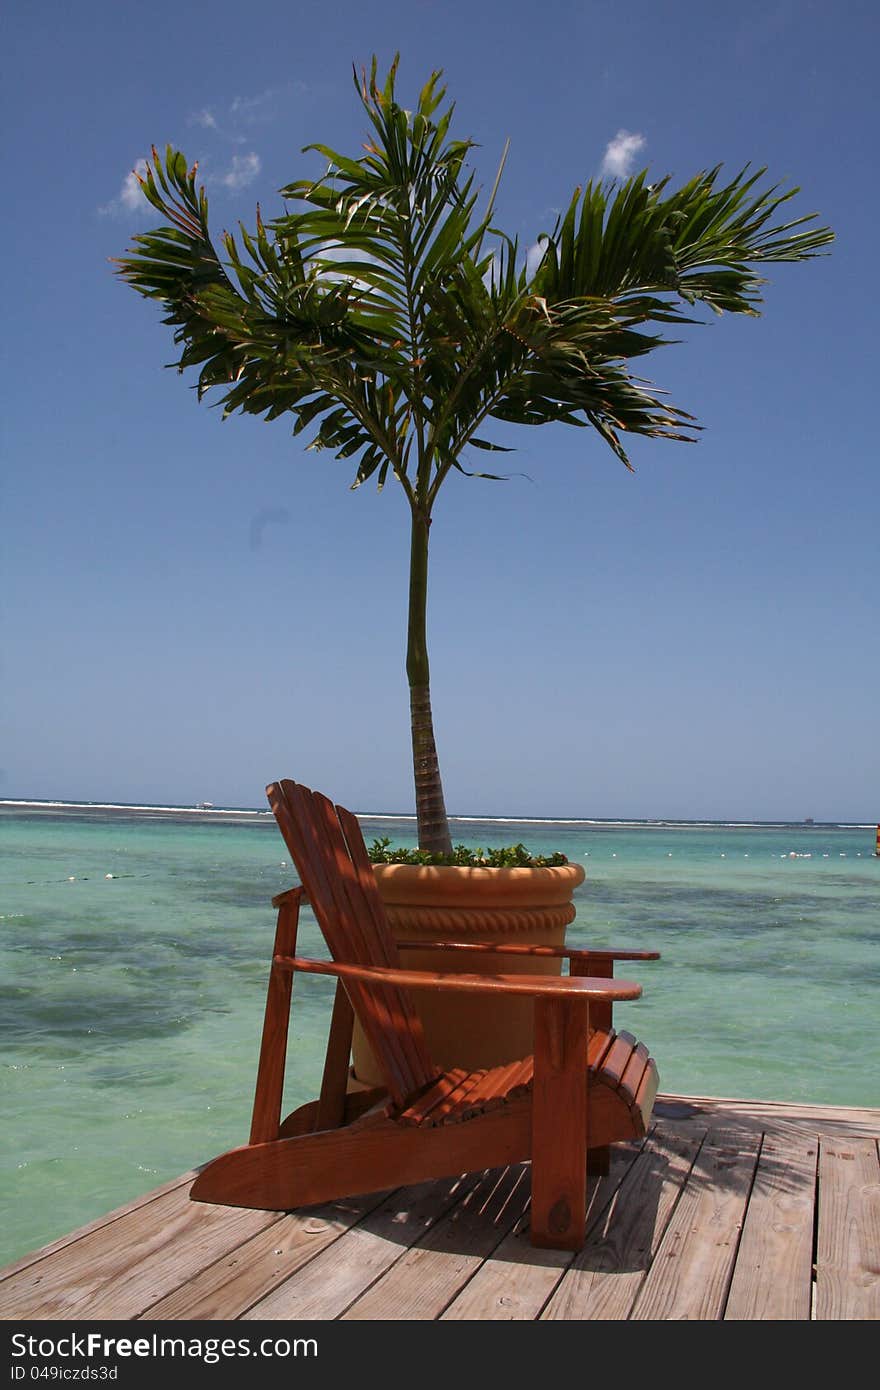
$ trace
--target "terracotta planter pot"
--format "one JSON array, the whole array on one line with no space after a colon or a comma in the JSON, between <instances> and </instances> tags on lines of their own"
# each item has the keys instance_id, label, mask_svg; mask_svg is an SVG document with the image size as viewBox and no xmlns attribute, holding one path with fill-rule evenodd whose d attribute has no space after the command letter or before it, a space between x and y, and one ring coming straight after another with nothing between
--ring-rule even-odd
<instances>
[{"instance_id":1,"label":"terracotta planter pot","mask_svg":"<svg viewBox=\"0 0 880 1390\"><path fill-rule=\"evenodd\" d=\"M374 865L374 873L395 938L408 942L448 940L564 945L566 927L576 917L571 895L586 875L580 864L538 868L475 868L401 865ZM531 1054L533 1005L527 997L500 1002L427 990L413 990L425 1027L428 1048L435 1063L445 1069L456 1065L472 1069L493 1066ZM535 961L520 958L414 949L403 953L407 967L481 974L560 974L560 961ZM356 1022L353 1043L354 1076L360 1083L382 1085L376 1062Z\"/></svg>"}]
</instances>

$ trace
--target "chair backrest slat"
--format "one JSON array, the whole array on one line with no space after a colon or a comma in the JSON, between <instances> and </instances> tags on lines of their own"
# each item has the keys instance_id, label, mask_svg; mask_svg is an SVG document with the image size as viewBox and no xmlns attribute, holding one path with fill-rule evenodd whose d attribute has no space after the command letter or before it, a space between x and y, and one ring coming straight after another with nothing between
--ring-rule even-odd
<instances>
[{"instance_id":1,"label":"chair backrest slat","mask_svg":"<svg viewBox=\"0 0 880 1390\"><path fill-rule=\"evenodd\" d=\"M398 949L388 922L358 821L352 813L337 805L335 809L361 892L361 901L372 925L374 937L389 966L398 968L401 963ZM409 990L397 989L397 993L404 1018L400 1030L401 1042L414 1075L431 1078L438 1074L429 1054L420 1016L414 1006Z\"/></svg>"},{"instance_id":2,"label":"chair backrest slat","mask_svg":"<svg viewBox=\"0 0 880 1390\"><path fill-rule=\"evenodd\" d=\"M267 796L334 961L365 965L400 966L399 956L385 913L356 818L318 793L287 779L267 787ZM348 985L350 999L394 1101L399 1103L438 1075L426 1048L420 1020L408 990L386 985L368 986Z\"/></svg>"},{"instance_id":3,"label":"chair backrest slat","mask_svg":"<svg viewBox=\"0 0 880 1390\"><path fill-rule=\"evenodd\" d=\"M327 919L325 935L335 959L354 960L361 964L395 964L396 948L392 938L385 942L381 940L363 899L363 895L333 803L319 792L310 794L313 823L319 845L324 854L328 880L334 900L334 917ZM373 1050L384 1049L389 1074L394 1076L394 1091L408 1093L421 1084L421 1071L413 1070L407 1046L406 1014L399 988L386 986L372 990L360 986L351 998ZM305 800L300 800L300 815L304 813Z\"/></svg>"}]
</instances>

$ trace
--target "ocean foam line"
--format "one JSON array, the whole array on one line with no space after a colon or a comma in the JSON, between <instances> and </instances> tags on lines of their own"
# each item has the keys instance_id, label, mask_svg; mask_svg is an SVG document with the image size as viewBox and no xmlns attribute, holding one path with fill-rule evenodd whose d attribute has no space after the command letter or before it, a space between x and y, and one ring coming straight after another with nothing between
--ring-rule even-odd
<instances>
[{"instance_id":1,"label":"ocean foam line","mask_svg":"<svg viewBox=\"0 0 880 1390\"><path fill-rule=\"evenodd\" d=\"M716 829L740 828L747 829L874 829L873 823L814 822L770 821L696 820L653 818L638 819L549 817L521 817L449 815L449 823L476 824L575 826L610 828L669 829L673 828ZM416 816L364 813L357 814L369 820L416 820Z\"/></svg>"},{"instance_id":2,"label":"ocean foam line","mask_svg":"<svg viewBox=\"0 0 880 1390\"><path fill-rule=\"evenodd\" d=\"M848 829L871 830L876 823L820 822L809 825L805 822L772 821L692 820L653 818L638 819L551 817L520 817L451 815L448 820L454 824L577 826L607 828L669 829L673 828L746 829ZM15 809L54 809L145 812L200 816L239 816L261 818L272 816L270 809L213 806L208 804L183 806L143 804L11 799L0 798L0 806ZM358 812L358 817L373 821L416 822L417 816L409 814Z\"/></svg>"},{"instance_id":3,"label":"ocean foam line","mask_svg":"<svg viewBox=\"0 0 880 1390\"><path fill-rule=\"evenodd\" d=\"M143 804L83 802L23 800L0 799L0 806L16 808L39 809L106 810L157 812L199 815L239 815L256 816L271 815L271 811L254 808L226 808L210 806L174 806Z\"/></svg>"}]
</instances>

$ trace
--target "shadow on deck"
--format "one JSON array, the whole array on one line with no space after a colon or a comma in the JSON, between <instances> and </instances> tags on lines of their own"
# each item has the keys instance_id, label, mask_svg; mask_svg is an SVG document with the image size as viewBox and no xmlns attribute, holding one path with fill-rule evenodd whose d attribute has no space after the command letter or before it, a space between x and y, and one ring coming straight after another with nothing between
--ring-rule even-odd
<instances>
[{"instance_id":1,"label":"shadow on deck","mask_svg":"<svg viewBox=\"0 0 880 1390\"><path fill-rule=\"evenodd\" d=\"M578 1254L532 1248L528 1241L529 1164L521 1164L290 1213L263 1212L189 1202L191 1173L0 1271L0 1314L7 1319L341 1319L345 1320L870 1319L880 1318L880 1112L660 1096L646 1141L615 1146L609 1174L590 1178L587 1242Z\"/></svg>"}]
</instances>

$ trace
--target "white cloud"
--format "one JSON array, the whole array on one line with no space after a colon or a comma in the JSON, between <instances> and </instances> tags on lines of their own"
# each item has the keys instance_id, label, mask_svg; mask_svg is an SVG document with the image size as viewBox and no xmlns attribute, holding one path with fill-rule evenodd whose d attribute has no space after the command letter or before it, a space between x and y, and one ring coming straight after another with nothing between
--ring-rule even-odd
<instances>
[{"instance_id":1,"label":"white cloud","mask_svg":"<svg viewBox=\"0 0 880 1390\"><path fill-rule=\"evenodd\" d=\"M536 273L545 253L548 242L547 237L539 237L538 241L530 246L527 251L526 258L526 273L530 280Z\"/></svg>"},{"instance_id":2,"label":"white cloud","mask_svg":"<svg viewBox=\"0 0 880 1390\"><path fill-rule=\"evenodd\" d=\"M379 264L378 260L371 253L355 248L349 248L339 243L329 243L315 248L313 254L321 260L329 262L350 261L372 264ZM341 274L322 266L318 270L319 278L337 283L349 280L355 288L363 292L368 292L372 286L352 274L351 270Z\"/></svg>"},{"instance_id":3,"label":"white cloud","mask_svg":"<svg viewBox=\"0 0 880 1390\"><path fill-rule=\"evenodd\" d=\"M497 251L492 254L490 263L482 278L482 282L488 291L493 292L500 281L501 271L501 260Z\"/></svg>"},{"instance_id":4,"label":"white cloud","mask_svg":"<svg viewBox=\"0 0 880 1390\"><path fill-rule=\"evenodd\" d=\"M621 128L607 145L601 167L601 175L606 176L625 178L632 172L636 157L646 145L646 139L641 133L633 133Z\"/></svg>"},{"instance_id":5,"label":"white cloud","mask_svg":"<svg viewBox=\"0 0 880 1390\"><path fill-rule=\"evenodd\" d=\"M249 122L266 120L271 118L270 108L279 94L279 88L270 88L255 96L245 97L236 96L230 107L230 113L233 117Z\"/></svg>"},{"instance_id":6,"label":"white cloud","mask_svg":"<svg viewBox=\"0 0 880 1390\"><path fill-rule=\"evenodd\" d=\"M327 243L315 248L315 254L319 254L323 259L333 261L356 261L373 264L379 264L378 259L371 253L359 248L351 248L342 243Z\"/></svg>"},{"instance_id":7,"label":"white cloud","mask_svg":"<svg viewBox=\"0 0 880 1390\"><path fill-rule=\"evenodd\" d=\"M211 111L207 108L203 108L202 110L191 114L189 118L189 123L198 125L206 129L217 129L217 122L215 117Z\"/></svg>"},{"instance_id":8,"label":"white cloud","mask_svg":"<svg viewBox=\"0 0 880 1390\"><path fill-rule=\"evenodd\" d=\"M147 166L145 159L139 159L134 168L127 176L123 184L120 194L120 200L125 208L129 210L137 209L143 205L144 196L138 181L138 176L143 177L146 172Z\"/></svg>"},{"instance_id":9,"label":"white cloud","mask_svg":"<svg viewBox=\"0 0 880 1390\"><path fill-rule=\"evenodd\" d=\"M146 160L140 158L136 163L134 169L127 174L123 182L117 197L106 204L100 206L98 210L101 215L117 216L130 212L141 210L148 205L138 181L138 175L144 176L147 168Z\"/></svg>"},{"instance_id":10,"label":"white cloud","mask_svg":"<svg viewBox=\"0 0 880 1390\"><path fill-rule=\"evenodd\" d=\"M235 96L229 108L229 113L234 122L249 124L269 122L275 119L281 105L292 97L297 98L309 95L312 89L308 83L302 81L294 80L280 87L270 87L253 96Z\"/></svg>"},{"instance_id":11,"label":"white cloud","mask_svg":"<svg viewBox=\"0 0 880 1390\"><path fill-rule=\"evenodd\" d=\"M204 181L208 185L235 193L251 184L261 172L262 163L258 154L253 151L243 155L233 155L231 163L226 169L215 172L203 171ZM147 168L147 161L139 159L133 170L125 177L117 197L98 208L99 215L120 217L148 209L150 205L143 195L137 175L143 176Z\"/></svg>"},{"instance_id":12,"label":"white cloud","mask_svg":"<svg viewBox=\"0 0 880 1390\"><path fill-rule=\"evenodd\" d=\"M258 154L253 151L243 155L233 155L232 162L228 170L223 173L214 176L212 181L232 191L237 191L247 186L255 180L262 168L261 160Z\"/></svg>"}]
</instances>

